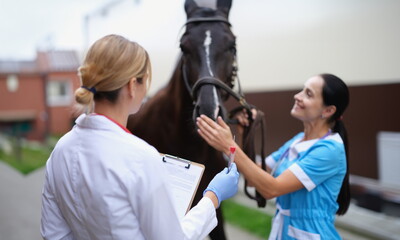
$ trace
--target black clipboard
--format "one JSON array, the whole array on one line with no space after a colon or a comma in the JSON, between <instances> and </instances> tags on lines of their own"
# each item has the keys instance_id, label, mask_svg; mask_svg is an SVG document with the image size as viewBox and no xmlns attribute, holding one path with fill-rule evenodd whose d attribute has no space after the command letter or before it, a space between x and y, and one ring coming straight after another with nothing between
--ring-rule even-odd
<instances>
[{"instance_id":1,"label":"black clipboard","mask_svg":"<svg viewBox=\"0 0 400 240\"><path fill-rule=\"evenodd\" d=\"M182 218L190 209L196 192L205 169L204 165L171 155L165 154L161 154L161 159L168 172L168 183L172 190L172 194L175 210L179 218Z\"/></svg>"}]
</instances>

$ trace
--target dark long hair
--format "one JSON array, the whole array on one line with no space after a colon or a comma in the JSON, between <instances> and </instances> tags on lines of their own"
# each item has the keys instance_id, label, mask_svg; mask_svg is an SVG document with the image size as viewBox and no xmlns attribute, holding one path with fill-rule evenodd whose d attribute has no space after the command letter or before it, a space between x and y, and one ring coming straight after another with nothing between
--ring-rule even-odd
<instances>
[{"instance_id":1,"label":"dark long hair","mask_svg":"<svg viewBox=\"0 0 400 240\"><path fill-rule=\"evenodd\" d=\"M349 93L347 85L341 79L334 75L330 74L320 74L324 82L322 95L324 103L327 106L334 105L336 108L336 112L332 115L328 121L333 125L333 131L339 133L344 143L345 150L346 156L346 172L337 201L339 205L337 212L338 215L344 215L347 211L349 207L350 201L349 167L348 152L348 143L347 132L342 119L343 114L349 103Z\"/></svg>"}]
</instances>

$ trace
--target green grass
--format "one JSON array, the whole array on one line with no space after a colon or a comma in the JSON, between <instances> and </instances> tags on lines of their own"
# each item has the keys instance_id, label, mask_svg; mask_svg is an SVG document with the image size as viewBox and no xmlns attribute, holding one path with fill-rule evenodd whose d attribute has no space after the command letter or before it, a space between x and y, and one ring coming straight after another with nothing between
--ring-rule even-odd
<instances>
[{"instance_id":1,"label":"green grass","mask_svg":"<svg viewBox=\"0 0 400 240\"><path fill-rule=\"evenodd\" d=\"M255 209L244 206L237 203L232 200L225 200L222 205L222 209L224 218L227 222L261 238L266 239L270 233L270 229L272 218L273 217Z\"/></svg>"},{"instance_id":2,"label":"green grass","mask_svg":"<svg viewBox=\"0 0 400 240\"><path fill-rule=\"evenodd\" d=\"M23 144L20 150L16 150L15 144L12 152L7 152L0 148L0 160L6 163L19 171L24 174L27 174L45 165L48 158L52 150L52 147L42 145L38 145L32 146L32 144Z\"/></svg>"}]
</instances>

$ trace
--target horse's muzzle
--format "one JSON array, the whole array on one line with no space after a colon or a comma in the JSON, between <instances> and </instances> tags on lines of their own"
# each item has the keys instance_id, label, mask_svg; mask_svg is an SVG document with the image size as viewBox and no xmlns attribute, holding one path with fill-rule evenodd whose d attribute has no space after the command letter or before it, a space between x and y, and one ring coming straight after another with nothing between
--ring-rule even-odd
<instances>
[{"instance_id":1,"label":"horse's muzzle","mask_svg":"<svg viewBox=\"0 0 400 240\"><path fill-rule=\"evenodd\" d=\"M224 106L223 107L223 102L215 86L211 85L203 85L200 90L199 88L199 93L197 97L197 102L196 100L193 112L193 120L196 121L196 118L200 116L201 115L205 115L214 120L215 121L220 115L224 120L226 117L226 110Z\"/></svg>"}]
</instances>

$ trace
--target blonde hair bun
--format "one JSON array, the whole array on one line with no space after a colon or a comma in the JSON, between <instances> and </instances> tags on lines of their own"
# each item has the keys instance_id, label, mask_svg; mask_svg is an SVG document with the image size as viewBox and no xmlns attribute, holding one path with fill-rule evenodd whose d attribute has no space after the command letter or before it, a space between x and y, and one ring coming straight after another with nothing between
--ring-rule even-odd
<instances>
[{"instance_id":1,"label":"blonde hair bun","mask_svg":"<svg viewBox=\"0 0 400 240\"><path fill-rule=\"evenodd\" d=\"M113 35L108 35L96 41L90 48L87 53L83 63L78 70L78 75L81 81L82 86L86 86L88 88L95 88L97 92L109 92L117 90L121 88L133 77L142 78L147 75L150 82L151 80L151 66L148 54L144 48L137 43L118 35L112 34ZM75 98L78 103L84 105L93 105L94 98L95 94L88 89L80 87L75 92ZM96 99L103 96L103 94L99 95L96 94Z\"/></svg>"}]
</instances>

